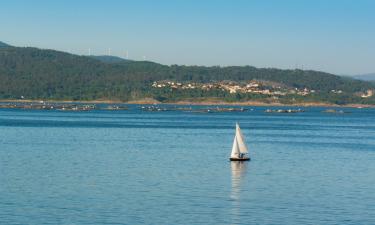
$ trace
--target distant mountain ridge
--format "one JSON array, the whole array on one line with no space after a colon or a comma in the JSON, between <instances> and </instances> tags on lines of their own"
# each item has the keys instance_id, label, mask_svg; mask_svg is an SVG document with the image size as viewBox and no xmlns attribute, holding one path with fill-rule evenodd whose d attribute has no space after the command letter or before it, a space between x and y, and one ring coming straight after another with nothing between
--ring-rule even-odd
<instances>
[{"instance_id":1,"label":"distant mountain ridge","mask_svg":"<svg viewBox=\"0 0 375 225\"><path fill-rule=\"evenodd\" d=\"M367 81L375 81L375 73L368 73L370 74L364 74L352 76L356 79Z\"/></svg>"},{"instance_id":2,"label":"distant mountain ridge","mask_svg":"<svg viewBox=\"0 0 375 225\"><path fill-rule=\"evenodd\" d=\"M370 89L375 89L374 84L367 82L317 71L307 70L284 70L272 68L258 68L250 66L209 67L201 66L183 66L175 65L169 66L147 61L133 61L111 56L80 56L53 50L45 50L28 47L8 47L0 49L0 99L17 99L21 96L27 99L76 100L115 100L126 101L147 98L152 98L165 102L214 98L224 101L278 101L286 103L292 103L304 101L327 102L339 104L358 103L372 104L373 98L361 98L359 93L363 93ZM209 90L189 88L188 89L158 88L153 87L154 82L167 80L193 84L198 83L210 85L219 82L227 82L244 83L254 80L267 81L294 89L305 89L314 90L313 94L305 96L276 96L245 93L228 92L219 88L214 88Z\"/></svg>"},{"instance_id":3,"label":"distant mountain ridge","mask_svg":"<svg viewBox=\"0 0 375 225\"><path fill-rule=\"evenodd\" d=\"M90 56L90 57L101 61L107 63L120 63L129 61L130 60L126 59L116 56L104 55L99 55L95 56L94 55Z\"/></svg>"},{"instance_id":4,"label":"distant mountain ridge","mask_svg":"<svg viewBox=\"0 0 375 225\"><path fill-rule=\"evenodd\" d=\"M5 43L0 41L0 47L11 47L11 46Z\"/></svg>"}]
</instances>

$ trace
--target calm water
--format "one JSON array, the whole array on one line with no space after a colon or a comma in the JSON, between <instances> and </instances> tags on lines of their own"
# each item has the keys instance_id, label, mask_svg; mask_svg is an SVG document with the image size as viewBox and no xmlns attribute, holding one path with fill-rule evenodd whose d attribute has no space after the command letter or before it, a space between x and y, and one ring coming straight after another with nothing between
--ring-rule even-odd
<instances>
[{"instance_id":1,"label":"calm water","mask_svg":"<svg viewBox=\"0 0 375 225\"><path fill-rule=\"evenodd\" d=\"M242 113L214 113L210 114L179 112L143 112L134 110L120 111L61 112L0 109L0 224L375 224L375 109L346 109L351 114L322 114L322 108L307 108L307 112L299 114L266 114L263 107L251 107L255 110ZM228 161L234 134L234 125L237 120L240 124L250 149L252 161L247 163L232 163Z\"/></svg>"}]
</instances>

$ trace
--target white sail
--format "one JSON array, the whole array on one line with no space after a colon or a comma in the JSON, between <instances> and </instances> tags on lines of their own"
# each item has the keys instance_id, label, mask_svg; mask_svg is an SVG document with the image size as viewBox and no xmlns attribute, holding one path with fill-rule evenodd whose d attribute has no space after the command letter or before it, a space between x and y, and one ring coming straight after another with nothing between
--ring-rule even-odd
<instances>
[{"instance_id":1,"label":"white sail","mask_svg":"<svg viewBox=\"0 0 375 225\"><path fill-rule=\"evenodd\" d=\"M236 125L236 137L235 135L237 142L236 140L239 150L240 153L248 153L248 149L246 145L245 141L240 128L237 122Z\"/></svg>"},{"instance_id":2,"label":"white sail","mask_svg":"<svg viewBox=\"0 0 375 225\"><path fill-rule=\"evenodd\" d=\"M237 133L234 138L232 149L231 156L231 158L238 158L240 153L239 148L237 141Z\"/></svg>"}]
</instances>

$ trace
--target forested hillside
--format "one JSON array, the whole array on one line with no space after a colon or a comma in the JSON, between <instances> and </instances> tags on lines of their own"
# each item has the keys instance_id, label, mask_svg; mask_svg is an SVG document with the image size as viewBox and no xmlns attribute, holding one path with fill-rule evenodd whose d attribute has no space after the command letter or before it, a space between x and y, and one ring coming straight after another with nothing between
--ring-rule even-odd
<instances>
[{"instance_id":1,"label":"forested hillside","mask_svg":"<svg viewBox=\"0 0 375 225\"><path fill-rule=\"evenodd\" d=\"M125 101L139 99L147 97L167 101L200 98L219 98L230 101L246 101L254 99L269 99L270 96L241 93L234 94L221 90L176 90L151 87L154 81L169 80L179 82L205 83L226 81L241 82L247 82L253 80L270 81L284 85L290 88L315 90L314 94L307 96L281 96L281 100L288 102L289 100L298 101L321 101L339 103L370 103L374 101L373 97L361 98L358 93L362 93L374 88L373 84L368 82L346 78L318 71L286 70L267 68L257 68L249 66L214 67L193 66L163 65L152 62L123 60L116 57L94 57L80 56L52 50L45 50L34 48L29 48L12 47L0 42L0 99L18 99L22 96L26 99L81 100L120 100ZM333 94L331 90L340 90L342 95Z\"/></svg>"}]
</instances>

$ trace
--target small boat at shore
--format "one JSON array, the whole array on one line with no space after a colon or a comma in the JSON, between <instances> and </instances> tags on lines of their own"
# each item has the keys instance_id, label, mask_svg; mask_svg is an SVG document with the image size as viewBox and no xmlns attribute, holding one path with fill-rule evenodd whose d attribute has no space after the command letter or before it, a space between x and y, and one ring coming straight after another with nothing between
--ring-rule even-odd
<instances>
[{"instance_id":1,"label":"small boat at shore","mask_svg":"<svg viewBox=\"0 0 375 225\"><path fill-rule=\"evenodd\" d=\"M242 133L240 127L238 123L236 123L236 131L232 148L230 159L230 161L249 161L250 159L250 157L248 155L248 149L246 144Z\"/></svg>"}]
</instances>

